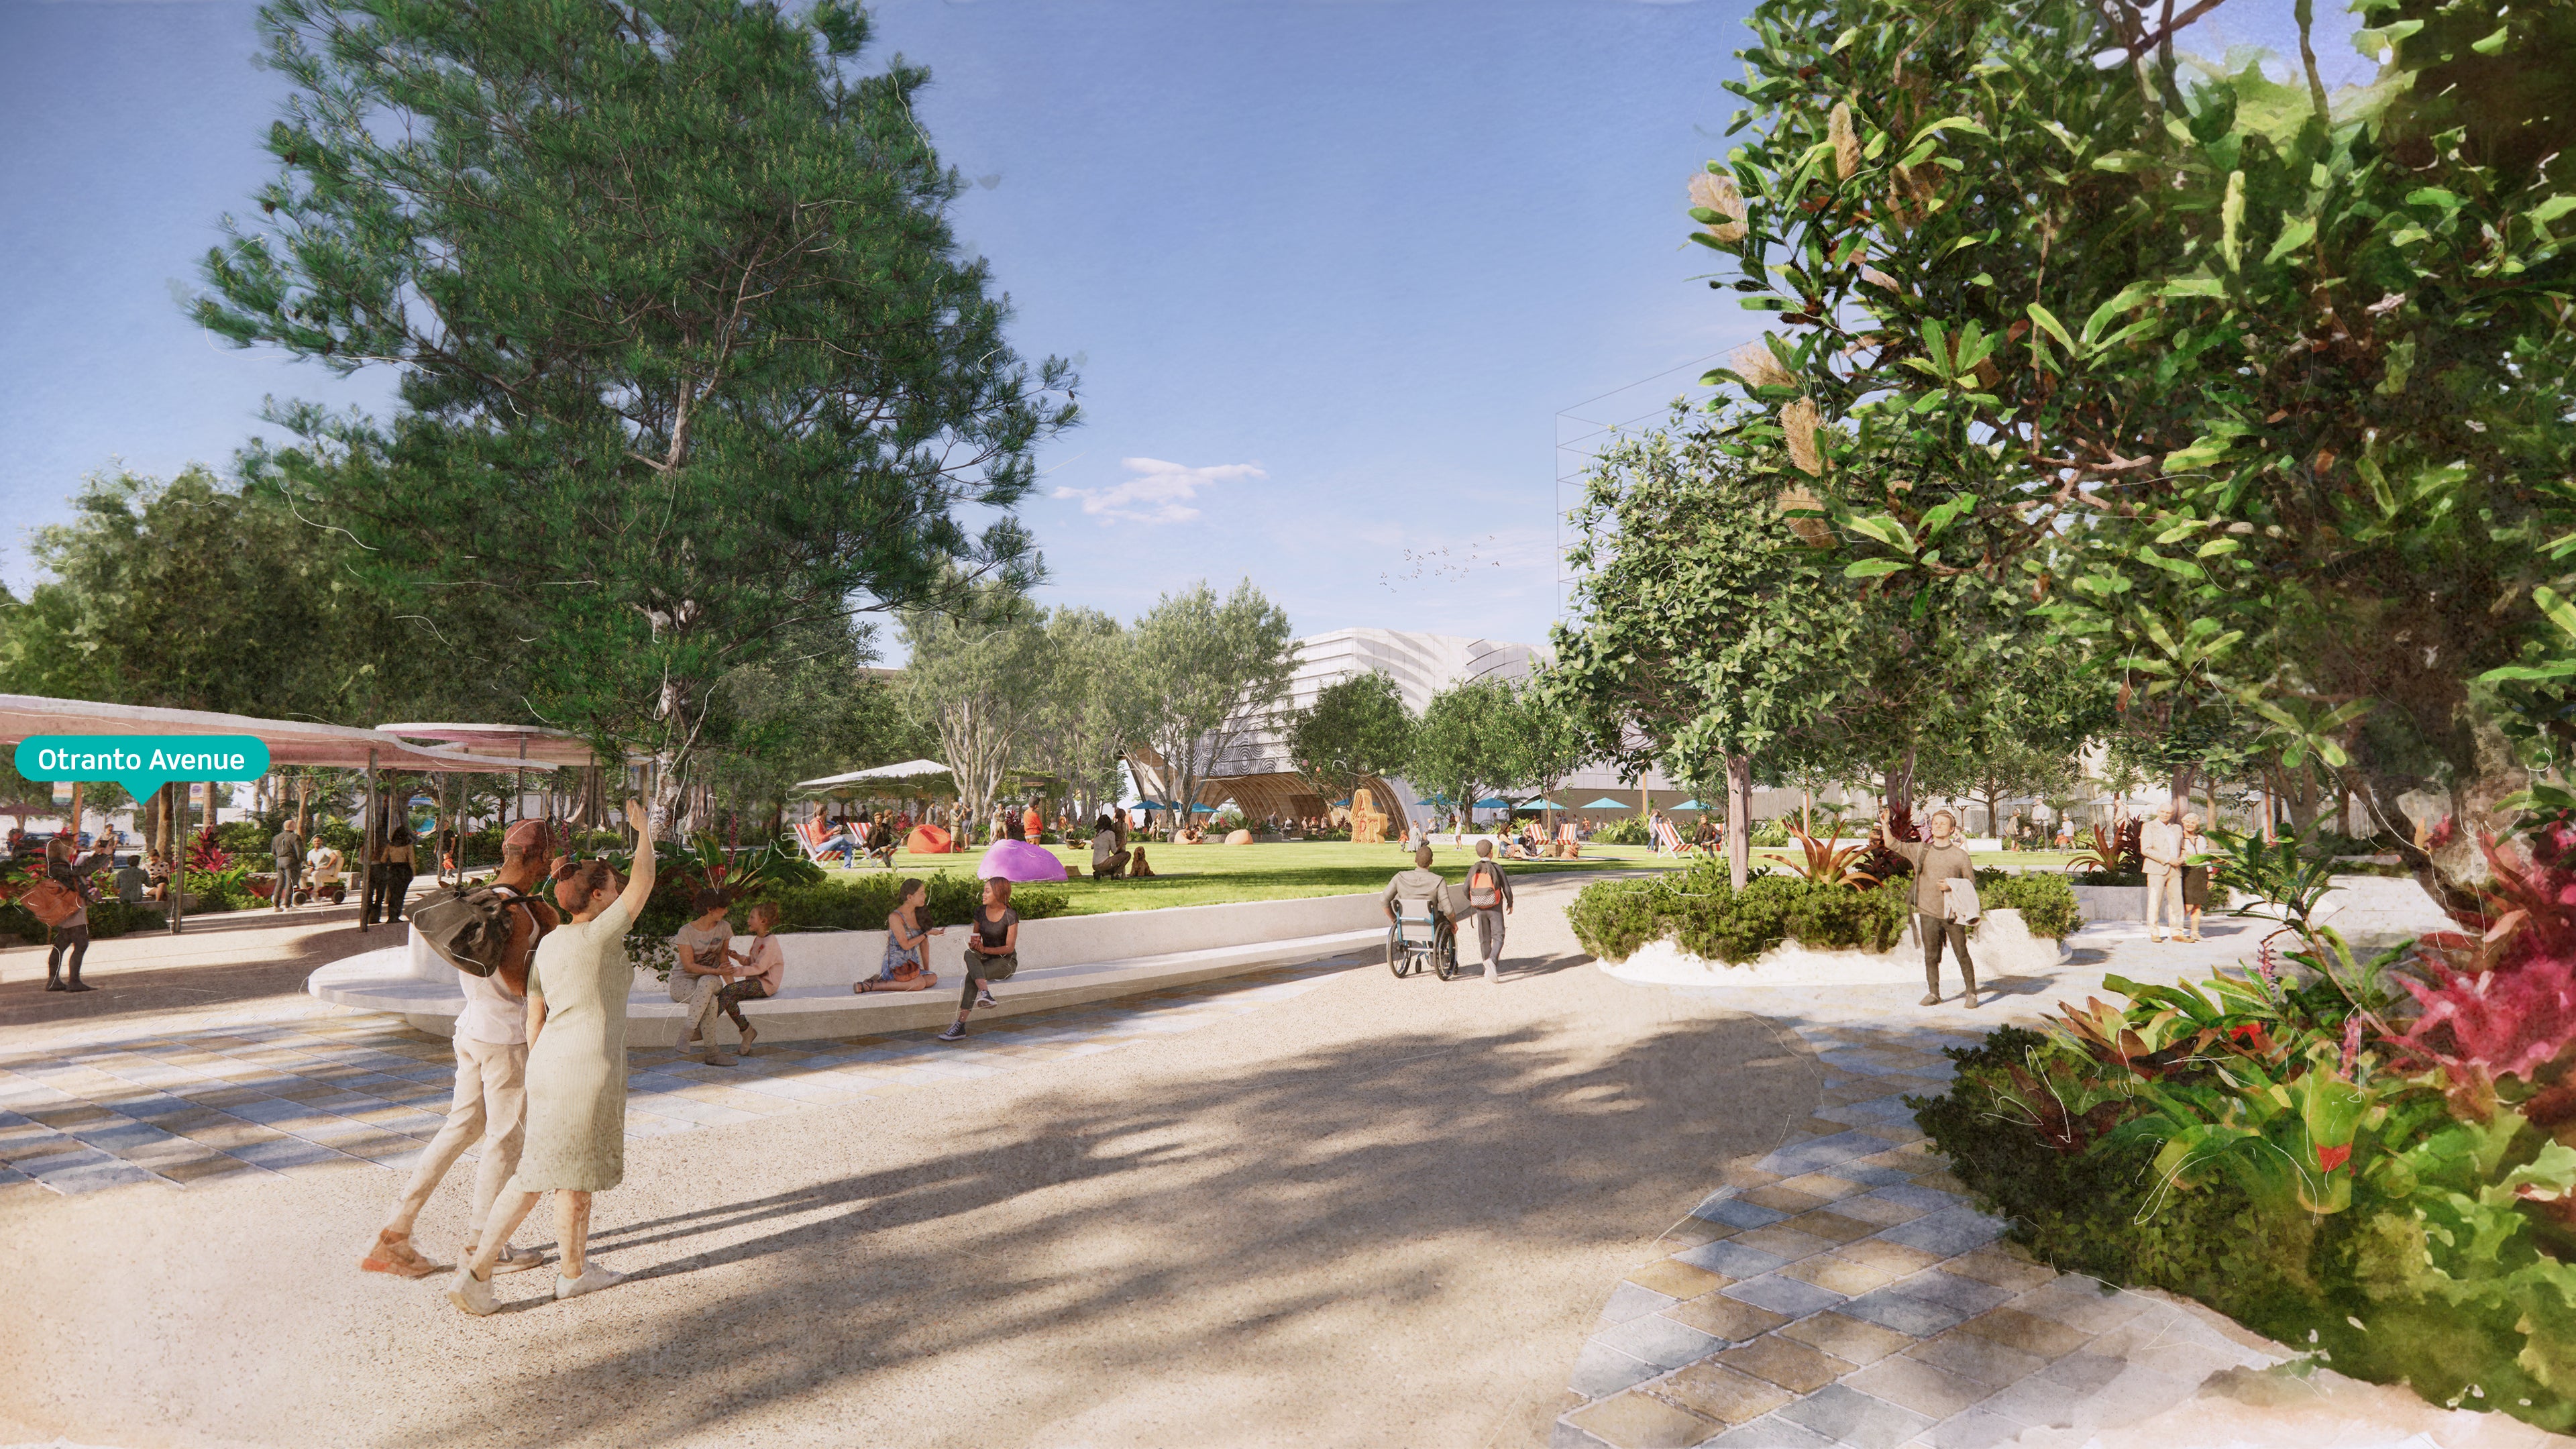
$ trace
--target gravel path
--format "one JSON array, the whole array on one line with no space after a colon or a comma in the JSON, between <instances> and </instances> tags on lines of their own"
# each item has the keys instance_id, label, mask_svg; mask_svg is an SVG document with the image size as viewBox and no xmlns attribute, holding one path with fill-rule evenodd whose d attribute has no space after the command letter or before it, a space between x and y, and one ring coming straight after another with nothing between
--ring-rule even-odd
<instances>
[{"instance_id":1,"label":"gravel path","mask_svg":"<svg viewBox=\"0 0 2576 1449\"><path fill-rule=\"evenodd\" d=\"M1524 1445L1545 1441L1604 1293L1707 1188L1720 1163L1770 1149L1819 1105L1820 1067L1767 1025L1702 997L1626 986L1582 965L1558 913L1571 882L1524 890L1505 985L1395 978L1374 965L1331 974L1305 993L1113 1050L629 1144L627 1183L600 1198L595 1248L638 1282L566 1304L541 1299L544 1273L502 1279L510 1311L477 1322L450 1309L436 1284L358 1274L353 1260L387 1205L389 1174L348 1172L0 1199L1 1332L23 1349L0 1394L0 1436L121 1446L225 1444ZM463 1213L460 1176L423 1218L424 1243L451 1248Z\"/></svg>"}]
</instances>

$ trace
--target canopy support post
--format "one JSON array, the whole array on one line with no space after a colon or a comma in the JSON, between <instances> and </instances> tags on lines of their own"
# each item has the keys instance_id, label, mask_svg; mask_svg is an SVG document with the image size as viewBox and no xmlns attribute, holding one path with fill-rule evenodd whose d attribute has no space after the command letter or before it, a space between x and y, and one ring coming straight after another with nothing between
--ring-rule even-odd
<instances>
[{"instance_id":1,"label":"canopy support post","mask_svg":"<svg viewBox=\"0 0 2576 1449\"><path fill-rule=\"evenodd\" d=\"M381 855L379 830L382 807L379 798L376 768L377 751L371 746L367 753L366 776L366 796L361 818L362 844L361 848L362 906L358 927L360 934L368 932L368 907L380 886Z\"/></svg>"}]
</instances>

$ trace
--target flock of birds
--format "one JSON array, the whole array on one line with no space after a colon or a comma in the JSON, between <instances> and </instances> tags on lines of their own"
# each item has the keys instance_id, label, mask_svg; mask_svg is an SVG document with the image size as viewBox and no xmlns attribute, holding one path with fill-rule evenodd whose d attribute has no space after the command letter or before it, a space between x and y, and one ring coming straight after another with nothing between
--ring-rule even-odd
<instances>
[{"instance_id":1,"label":"flock of birds","mask_svg":"<svg viewBox=\"0 0 2576 1449\"><path fill-rule=\"evenodd\" d=\"M1478 567L1503 567L1500 558L1486 556L1477 550L1490 548L1496 543L1496 535L1491 535L1458 553L1448 546L1422 551L1402 549L1403 564L1397 569L1380 573L1380 584L1390 591L1398 591L1401 586L1428 580L1435 582L1463 582Z\"/></svg>"}]
</instances>

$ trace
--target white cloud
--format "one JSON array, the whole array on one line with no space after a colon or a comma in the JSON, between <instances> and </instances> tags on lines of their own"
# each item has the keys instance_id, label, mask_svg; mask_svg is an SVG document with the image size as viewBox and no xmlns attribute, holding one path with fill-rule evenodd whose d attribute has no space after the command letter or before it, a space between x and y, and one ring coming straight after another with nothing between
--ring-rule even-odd
<instances>
[{"instance_id":1,"label":"white cloud","mask_svg":"<svg viewBox=\"0 0 2576 1449\"><path fill-rule=\"evenodd\" d=\"M1200 489L1223 482L1268 478L1266 472L1256 464L1245 463L1192 467L1155 459L1133 457L1120 460L1125 469L1136 476L1107 488L1089 489L1058 486L1052 497L1079 500L1084 514L1100 516L1104 523L1119 520L1147 523L1177 523L1199 518L1200 510L1190 504Z\"/></svg>"}]
</instances>

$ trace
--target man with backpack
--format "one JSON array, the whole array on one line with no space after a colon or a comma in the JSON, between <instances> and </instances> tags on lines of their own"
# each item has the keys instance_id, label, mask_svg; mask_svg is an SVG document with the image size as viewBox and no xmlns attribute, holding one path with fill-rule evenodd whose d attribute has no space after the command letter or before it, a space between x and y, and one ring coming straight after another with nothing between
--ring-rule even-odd
<instances>
[{"instance_id":1,"label":"man with backpack","mask_svg":"<svg viewBox=\"0 0 2576 1449\"><path fill-rule=\"evenodd\" d=\"M1493 844L1489 838L1477 841L1477 859L1471 867L1467 883L1469 909L1475 920L1488 984L1498 984L1500 962L1506 934L1506 916L1513 908L1513 894L1504 867L1493 858Z\"/></svg>"},{"instance_id":2,"label":"man with backpack","mask_svg":"<svg viewBox=\"0 0 2576 1449\"><path fill-rule=\"evenodd\" d=\"M486 976L459 969L466 1005L454 1027L455 1087L446 1123L420 1155L392 1214L361 1262L362 1270L416 1278L440 1271L410 1240L415 1219L466 1148L480 1140L481 1149L469 1215L469 1238L458 1259L470 1259L485 1229L491 1205L516 1170L521 1153L526 1095L528 969L539 941L560 922L556 912L536 894L553 867L545 822L523 819L504 838L501 868L491 883L467 894L497 900L511 921L496 969ZM495 1270L516 1272L545 1262L537 1250L504 1248ZM425 908L415 911L415 930L422 930Z\"/></svg>"}]
</instances>

